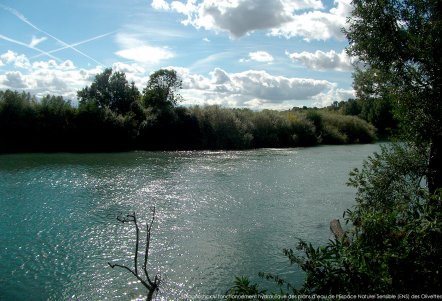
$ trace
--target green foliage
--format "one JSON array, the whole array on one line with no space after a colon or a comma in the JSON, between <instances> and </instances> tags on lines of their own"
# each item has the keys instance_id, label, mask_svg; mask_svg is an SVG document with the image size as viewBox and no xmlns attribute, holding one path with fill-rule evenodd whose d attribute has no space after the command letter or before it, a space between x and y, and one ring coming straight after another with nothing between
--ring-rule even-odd
<instances>
[{"instance_id":1,"label":"green foliage","mask_svg":"<svg viewBox=\"0 0 442 301\"><path fill-rule=\"evenodd\" d=\"M358 118L309 109L285 111L266 110L255 112L248 109L230 109L217 106L197 107L176 107L172 104L154 107L150 106L144 107L138 97L116 103L131 104L122 112L103 98L98 100L90 95L103 95L103 86L120 81L120 89L128 91L135 88L124 81L124 74L117 73L112 75L109 69L102 74L97 75L95 82L78 93L83 96L77 109L62 97L48 95L38 101L29 94L8 91L0 92L0 138L3 142L0 148L0 152L36 151L118 151L135 149L158 150L197 149L245 149L267 147L286 147L309 146L321 143L335 144L354 143L366 143L374 141L374 129ZM139 95L136 90L129 95ZM124 95L120 90L116 95Z\"/></svg>"},{"instance_id":2,"label":"green foliage","mask_svg":"<svg viewBox=\"0 0 442 301\"><path fill-rule=\"evenodd\" d=\"M348 99L348 101L344 102L345 101L340 102L338 106L341 111L344 115L348 115L357 116L360 114L361 114L362 108L362 106L358 100L354 99Z\"/></svg>"},{"instance_id":3,"label":"green foliage","mask_svg":"<svg viewBox=\"0 0 442 301\"><path fill-rule=\"evenodd\" d=\"M316 135L317 135L319 139L321 139L320 137L322 134L324 125L323 122L323 118L321 113L317 110L308 110L306 114L306 118L312 122L315 128Z\"/></svg>"},{"instance_id":4,"label":"green foliage","mask_svg":"<svg viewBox=\"0 0 442 301\"><path fill-rule=\"evenodd\" d=\"M3 126L12 128L21 126L26 124L26 120L34 114L35 101L36 100L29 95L30 94L14 92L9 90L4 91L6 92L1 92L0 97L0 111L2 115L1 121Z\"/></svg>"},{"instance_id":5,"label":"green foliage","mask_svg":"<svg viewBox=\"0 0 442 301\"><path fill-rule=\"evenodd\" d=\"M302 108L283 112L270 110L256 112L246 109L231 109L214 106L185 108L176 106L181 99L179 92L182 82L175 70L161 69L152 74L142 96L133 83L129 84L123 72L114 72L109 68L96 76L92 84L78 91L79 103L78 108L59 96L46 95L39 102L29 94L9 91L0 92L0 138L4 142L0 148L0 152L33 151L117 151L135 149L158 150L199 149L243 149L267 147L285 147L308 146L324 143L334 144L374 142L374 129L356 118L351 119L342 115L331 117L325 115L324 110Z\"/></svg>"},{"instance_id":6,"label":"green foliage","mask_svg":"<svg viewBox=\"0 0 442 301\"><path fill-rule=\"evenodd\" d=\"M190 109L198 121L202 142L201 148L212 149L239 149L250 148L251 144L250 144L253 137L250 131L251 127L249 123L244 119L244 115L237 111L216 106L210 106L205 108L195 107Z\"/></svg>"},{"instance_id":7,"label":"green foliage","mask_svg":"<svg viewBox=\"0 0 442 301\"><path fill-rule=\"evenodd\" d=\"M75 135L73 139L76 143L72 149L76 151L116 151L131 150L131 140L132 130L131 125L132 115L126 115L124 116L116 113L109 108L100 109L93 104L88 104L88 106L81 106L75 118Z\"/></svg>"},{"instance_id":8,"label":"green foliage","mask_svg":"<svg viewBox=\"0 0 442 301\"><path fill-rule=\"evenodd\" d=\"M233 295L237 297L240 296L254 296L258 297L256 299L260 298L257 296L262 296L267 292L264 290L260 290L256 284L251 284L248 278L246 277L235 277L234 284L227 292L226 295ZM235 300L230 298L226 300Z\"/></svg>"},{"instance_id":9,"label":"green foliage","mask_svg":"<svg viewBox=\"0 0 442 301\"><path fill-rule=\"evenodd\" d=\"M355 117L345 116L336 114L333 118L328 116L323 117L323 113L308 110L304 112L290 111L282 112L267 110L256 112L245 109L229 109L215 106L207 107L194 107L189 110L198 122L201 140L201 148L210 149L238 149L268 147L290 147L315 145L321 142L331 144L358 143L372 143L375 139L374 128L367 123ZM343 139L332 139L330 134L332 130ZM327 136L328 141L322 139L323 134Z\"/></svg>"},{"instance_id":10,"label":"green foliage","mask_svg":"<svg viewBox=\"0 0 442 301\"><path fill-rule=\"evenodd\" d=\"M322 116L323 124L322 135L323 143L328 144L360 143L372 143L376 138L374 126L355 116L344 116L333 113L324 113Z\"/></svg>"},{"instance_id":11,"label":"green foliage","mask_svg":"<svg viewBox=\"0 0 442 301\"><path fill-rule=\"evenodd\" d=\"M153 108L157 110L163 110L173 108L182 99L178 92L182 87L182 81L174 69L161 69L151 74L147 85L143 91L142 102L145 107L149 107Z\"/></svg>"},{"instance_id":12,"label":"green foliage","mask_svg":"<svg viewBox=\"0 0 442 301\"><path fill-rule=\"evenodd\" d=\"M0 152L23 151L26 147L27 143L34 141L37 123L36 119L35 100L30 94L14 92L9 90L0 93L0 131L1 135L0 140Z\"/></svg>"},{"instance_id":13,"label":"green foliage","mask_svg":"<svg viewBox=\"0 0 442 301\"><path fill-rule=\"evenodd\" d=\"M101 73L96 75L94 82L92 83L90 87L86 87L79 91L77 94L80 101L80 106L87 106L91 103L96 105L100 108L108 108L117 113L122 114L129 112L131 105L139 99L140 93L133 83L129 84L124 73L122 72L113 72L112 69L108 68Z\"/></svg>"},{"instance_id":14,"label":"green foliage","mask_svg":"<svg viewBox=\"0 0 442 301\"><path fill-rule=\"evenodd\" d=\"M386 97L370 97L361 93L361 87L356 83L362 79L358 77L354 84L355 88L358 92L358 98L340 102L335 104L335 106L328 107L328 109L334 112L338 112L344 115L356 116L372 124L377 130L377 134L381 137L388 138L396 134L396 130L398 126L394 111L393 102L392 100Z\"/></svg>"},{"instance_id":15,"label":"green foliage","mask_svg":"<svg viewBox=\"0 0 442 301\"><path fill-rule=\"evenodd\" d=\"M393 144L390 148L382 147L381 154L376 153L366 161L364 162L362 170L355 169L350 175L349 185L358 189L356 200L358 204L358 210L366 210L376 208L384 208L388 203L388 206L408 206L408 203L418 201L409 199L420 195L416 192L422 187L426 171L426 166L428 150L409 144ZM399 208L404 210L407 208Z\"/></svg>"},{"instance_id":16,"label":"green foliage","mask_svg":"<svg viewBox=\"0 0 442 301\"><path fill-rule=\"evenodd\" d=\"M306 118L305 114L296 114L292 112L287 112L287 118L290 124L293 133L291 137L295 146L312 146L322 142L317 139L315 132L315 128L312 122Z\"/></svg>"},{"instance_id":17,"label":"green foliage","mask_svg":"<svg viewBox=\"0 0 442 301\"><path fill-rule=\"evenodd\" d=\"M70 102L66 101L61 96L53 96L47 95L34 105L36 113L34 117L36 120L35 136L39 138L35 143L38 147L39 150L45 151L49 150L58 144L59 150L65 150L69 148L68 146L72 141L69 140L71 137L74 130L75 109L71 106Z\"/></svg>"},{"instance_id":18,"label":"green foliage","mask_svg":"<svg viewBox=\"0 0 442 301\"><path fill-rule=\"evenodd\" d=\"M346 34L350 43L348 53L359 58L364 67L355 73L355 87L358 97L364 99L379 99L384 98L394 105L395 116L400 122L402 138L419 143L430 143L430 151L428 180L430 191L434 192L438 188L442 187L442 107L440 103L442 89L442 59L440 53L442 42L442 1L434 0L384 1L360 1L354 0L352 3L354 8Z\"/></svg>"}]
</instances>

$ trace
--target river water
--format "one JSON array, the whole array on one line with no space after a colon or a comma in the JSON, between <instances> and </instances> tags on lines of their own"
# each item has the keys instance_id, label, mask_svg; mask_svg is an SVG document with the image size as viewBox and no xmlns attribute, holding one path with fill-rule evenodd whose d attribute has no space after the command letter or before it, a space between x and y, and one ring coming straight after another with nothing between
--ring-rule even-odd
<instances>
[{"instance_id":1,"label":"river water","mask_svg":"<svg viewBox=\"0 0 442 301\"><path fill-rule=\"evenodd\" d=\"M233 284L234 276L248 275L253 280L270 287L270 283L257 277L259 271L279 274L297 285L302 283L303 275L296 266L290 266L282 253L283 248L294 248L299 238L317 245L325 243L330 239L329 223L332 218L341 218L344 211L354 205L354 189L345 186L350 169L362 166L362 160L379 149L379 145L322 146L310 148L207 152L138 152L103 154L24 154L0 156L0 300L135 300L145 295L144 289L126 270L108 267L108 262L131 266L135 240L134 226L117 222L116 216L135 211L140 222L150 221L150 207L156 206L156 219L152 229L149 269L151 274L160 273L163 280L159 297L169 300L204 294L223 294Z\"/></svg>"}]
</instances>

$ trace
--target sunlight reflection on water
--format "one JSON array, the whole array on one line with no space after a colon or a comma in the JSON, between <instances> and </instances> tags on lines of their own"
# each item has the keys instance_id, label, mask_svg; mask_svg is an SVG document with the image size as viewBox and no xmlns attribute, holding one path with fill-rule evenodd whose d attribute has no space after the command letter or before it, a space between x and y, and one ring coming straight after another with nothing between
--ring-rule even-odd
<instances>
[{"instance_id":1,"label":"sunlight reflection on water","mask_svg":"<svg viewBox=\"0 0 442 301\"><path fill-rule=\"evenodd\" d=\"M153 229L150 270L152 274L161 273L165 280L160 295L168 299L178 298L184 294L202 294L224 293L232 283L235 275L249 275L255 281L262 281L257 276L258 271L279 273L299 284L303 275L294 267L289 267L282 253L283 248L294 248L298 237L317 243L329 240L328 224L331 219L341 217L344 210L353 204L354 191L344 185L351 169L360 166L366 156L379 149L378 145L356 145L293 149L270 149L228 152L138 152L114 154L32 154L0 156L0 232L0 300L26 300L31 293L35 300L134 300L144 295L144 289L126 270L109 269L108 261L131 265L134 247L135 233L132 225L119 223L115 216L135 211L143 223L150 219L150 206L156 206L156 222Z\"/></svg>"}]
</instances>

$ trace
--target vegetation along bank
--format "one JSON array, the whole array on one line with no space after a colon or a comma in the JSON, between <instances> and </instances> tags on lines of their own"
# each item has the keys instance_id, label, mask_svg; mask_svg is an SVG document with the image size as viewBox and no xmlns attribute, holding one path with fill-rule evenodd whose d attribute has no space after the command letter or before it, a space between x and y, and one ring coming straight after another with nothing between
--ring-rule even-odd
<instances>
[{"instance_id":1,"label":"vegetation along bank","mask_svg":"<svg viewBox=\"0 0 442 301\"><path fill-rule=\"evenodd\" d=\"M0 153L27 152L101 152L139 150L187 150L210 149L244 149L268 147L293 147L326 144L371 143L376 140L376 126L381 137L389 134L389 130L395 125L388 103L374 104L358 100L336 103L326 108L295 108L285 111L266 110L260 111L253 111L249 109L225 108L219 106L191 107L177 106L182 97L178 94L182 83L174 70L161 69L152 74L146 87L140 92L134 84L128 82L124 73L107 70L97 75L93 83L78 92L79 105L74 106L62 97L48 95L39 100L27 93L7 90L0 93Z\"/></svg>"}]
</instances>

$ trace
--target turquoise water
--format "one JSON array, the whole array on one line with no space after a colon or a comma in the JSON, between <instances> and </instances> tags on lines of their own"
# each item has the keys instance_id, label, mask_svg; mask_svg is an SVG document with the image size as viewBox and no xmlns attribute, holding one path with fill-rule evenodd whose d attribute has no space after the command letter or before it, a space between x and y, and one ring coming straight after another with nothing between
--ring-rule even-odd
<instances>
[{"instance_id":1,"label":"turquoise water","mask_svg":"<svg viewBox=\"0 0 442 301\"><path fill-rule=\"evenodd\" d=\"M350 169L361 166L363 159L379 149L379 145L352 145L291 149L268 149L245 151L197 152L138 152L107 154L25 154L0 156L0 300L134 300L146 295L142 287L126 270L112 269L106 263L110 261L131 266L135 233L130 224L121 224L116 220L117 214L135 211L143 223L150 219L150 207L155 205L157 211L151 244L150 267L151 274L160 273L164 280L159 296L165 299L182 299L186 295L224 293L232 284L235 275L249 275L255 281L261 281L257 275L260 271L277 273L300 284L304 275L295 267L290 267L282 252L282 248L295 248L298 237L320 245L331 238L328 226L331 219L342 218L343 211L353 205L354 190L345 185Z\"/></svg>"}]
</instances>

